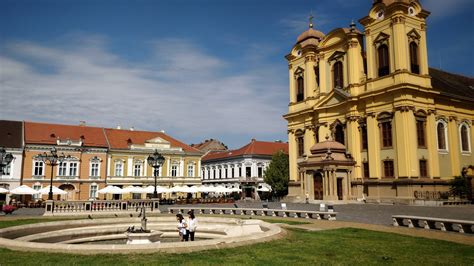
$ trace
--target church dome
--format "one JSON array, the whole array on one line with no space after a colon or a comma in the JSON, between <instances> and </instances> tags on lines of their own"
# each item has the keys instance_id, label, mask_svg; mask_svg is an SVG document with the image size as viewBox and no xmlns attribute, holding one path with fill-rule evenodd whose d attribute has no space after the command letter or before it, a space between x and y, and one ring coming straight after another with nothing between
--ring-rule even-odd
<instances>
[{"instance_id":1,"label":"church dome","mask_svg":"<svg viewBox=\"0 0 474 266\"><path fill-rule=\"evenodd\" d=\"M321 142L317 143L310 148L311 153L314 154L318 154L325 153L329 150L332 152L344 152L346 151L346 147L341 143L333 140L328 140Z\"/></svg>"},{"instance_id":2,"label":"church dome","mask_svg":"<svg viewBox=\"0 0 474 266\"><path fill-rule=\"evenodd\" d=\"M311 38L314 38L318 40L318 41L322 40L325 36L321 31L315 30L313 28L309 28L308 30L299 35L297 39L297 43L299 43Z\"/></svg>"}]
</instances>

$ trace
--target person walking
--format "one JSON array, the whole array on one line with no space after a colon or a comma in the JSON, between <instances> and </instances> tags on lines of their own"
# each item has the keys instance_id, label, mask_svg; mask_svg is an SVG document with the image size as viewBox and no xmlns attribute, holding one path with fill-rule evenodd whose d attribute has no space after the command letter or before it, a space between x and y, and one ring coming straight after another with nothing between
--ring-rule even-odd
<instances>
[{"instance_id":1,"label":"person walking","mask_svg":"<svg viewBox=\"0 0 474 266\"><path fill-rule=\"evenodd\" d=\"M188 214L189 215L188 222L188 232L187 232L189 236L191 241L194 241L195 233L198 224L197 223L197 219L196 219L193 211L189 211Z\"/></svg>"},{"instance_id":2,"label":"person walking","mask_svg":"<svg viewBox=\"0 0 474 266\"><path fill-rule=\"evenodd\" d=\"M188 241L187 226L187 224L182 214L178 214L176 215L178 223L177 226L177 227L180 239L180 241Z\"/></svg>"}]
</instances>

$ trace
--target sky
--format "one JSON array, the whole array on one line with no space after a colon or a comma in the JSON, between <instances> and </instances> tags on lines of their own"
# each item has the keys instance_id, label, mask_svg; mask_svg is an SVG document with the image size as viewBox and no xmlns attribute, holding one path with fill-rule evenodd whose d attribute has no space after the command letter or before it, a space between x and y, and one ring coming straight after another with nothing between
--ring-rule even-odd
<instances>
[{"instance_id":1,"label":"sky","mask_svg":"<svg viewBox=\"0 0 474 266\"><path fill-rule=\"evenodd\" d=\"M368 14L372 0L276 0L268 1L246 0L165 0L161 1L137 0L133 1L113 0L0 0L0 119L75 124L85 120L88 125L108 127L134 128L138 130L163 130L168 134L186 143L197 143L210 138L218 139L231 148L243 146L252 139L271 141L280 140L287 141L287 123L281 116L287 113L289 98L287 62L284 57L295 43L297 36L308 28L308 15L313 12L315 28L327 33L335 28L348 26L352 20L357 21ZM423 0L423 7L432 12L427 23L429 66L473 77L474 72L472 45L474 41L474 0Z\"/></svg>"}]
</instances>

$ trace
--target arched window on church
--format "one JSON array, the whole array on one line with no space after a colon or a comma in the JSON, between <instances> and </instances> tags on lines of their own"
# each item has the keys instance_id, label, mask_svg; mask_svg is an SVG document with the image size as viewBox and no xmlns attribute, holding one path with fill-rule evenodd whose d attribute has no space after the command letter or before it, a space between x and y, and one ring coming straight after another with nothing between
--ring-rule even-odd
<instances>
[{"instance_id":1,"label":"arched window on church","mask_svg":"<svg viewBox=\"0 0 474 266\"><path fill-rule=\"evenodd\" d=\"M304 99L304 80L302 76L299 76L297 79L297 102L303 101Z\"/></svg>"},{"instance_id":2,"label":"arched window on church","mask_svg":"<svg viewBox=\"0 0 474 266\"><path fill-rule=\"evenodd\" d=\"M461 147L461 151L464 152L469 152L471 151L470 146L469 135L470 131L467 123L462 123L460 127L460 133Z\"/></svg>"},{"instance_id":3,"label":"arched window on church","mask_svg":"<svg viewBox=\"0 0 474 266\"><path fill-rule=\"evenodd\" d=\"M415 41L411 41L409 46L410 58L411 73L419 74L420 72L419 67L418 50L418 46L416 42Z\"/></svg>"},{"instance_id":4,"label":"arched window on church","mask_svg":"<svg viewBox=\"0 0 474 266\"><path fill-rule=\"evenodd\" d=\"M442 120L437 122L437 131L438 149L441 150L446 151L447 149L447 131L447 123Z\"/></svg>"},{"instance_id":5,"label":"arched window on church","mask_svg":"<svg viewBox=\"0 0 474 266\"><path fill-rule=\"evenodd\" d=\"M333 69L333 80L334 88L337 88L342 89L343 87L343 66L341 61L338 61L334 64Z\"/></svg>"},{"instance_id":6,"label":"arched window on church","mask_svg":"<svg viewBox=\"0 0 474 266\"><path fill-rule=\"evenodd\" d=\"M389 64L389 53L388 46L385 44L383 44L379 46L377 50L378 52L378 76L380 77L388 75L390 71Z\"/></svg>"},{"instance_id":7,"label":"arched window on church","mask_svg":"<svg viewBox=\"0 0 474 266\"><path fill-rule=\"evenodd\" d=\"M335 128L335 140L340 143L345 144L344 131L343 126L341 124L337 124Z\"/></svg>"}]
</instances>

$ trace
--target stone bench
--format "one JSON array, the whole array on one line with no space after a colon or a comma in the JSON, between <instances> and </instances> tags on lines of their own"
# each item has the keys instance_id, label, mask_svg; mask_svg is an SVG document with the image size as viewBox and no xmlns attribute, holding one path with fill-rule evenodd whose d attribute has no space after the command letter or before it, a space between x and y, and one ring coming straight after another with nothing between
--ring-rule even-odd
<instances>
[{"instance_id":1,"label":"stone bench","mask_svg":"<svg viewBox=\"0 0 474 266\"><path fill-rule=\"evenodd\" d=\"M439 229L442 231L456 231L460 233L473 233L472 226L474 226L474 221L464 220L459 220L443 218L425 217L416 216L398 215L392 215L393 226L405 226L404 220L409 228L423 228L428 230L431 229L438 229L435 224L439 224Z\"/></svg>"},{"instance_id":2,"label":"stone bench","mask_svg":"<svg viewBox=\"0 0 474 266\"><path fill-rule=\"evenodd\" d=\"M177 213L186 213L191 210L199 214L209 214L232 215L268 216L275 217L288 217L299 218L316 219L320 220L324 219L329 220L336 220L336 212L309 211L299 210L273 209L249 208L227 208L225 207L221 208L199 207L169 207L168 210L170 214Z\"/></svg>"}]
</instances>

